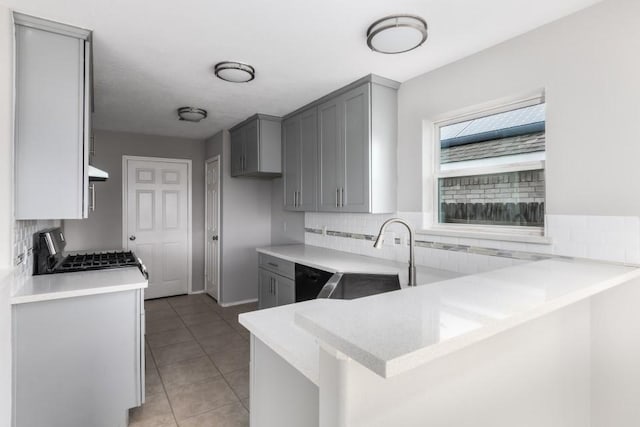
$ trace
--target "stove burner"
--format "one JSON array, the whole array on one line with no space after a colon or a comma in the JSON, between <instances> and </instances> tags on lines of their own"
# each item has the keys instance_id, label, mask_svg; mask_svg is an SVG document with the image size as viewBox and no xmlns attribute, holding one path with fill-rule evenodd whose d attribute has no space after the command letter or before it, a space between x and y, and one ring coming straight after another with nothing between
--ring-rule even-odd
<instances>
[{"instance_id":1,"label":"stove burner","mask_svg":"<svg viewBox=\"0 0 640 427\"><path fill-rule=\"evenodd\" d=\"M55 269L56 271L63 272L80 271L98 269L136 266L139 264L134 254L130 251L126 252L106 252L82 254L74 254L66 256L62 261Z\"/></svg>"}]
</instances>

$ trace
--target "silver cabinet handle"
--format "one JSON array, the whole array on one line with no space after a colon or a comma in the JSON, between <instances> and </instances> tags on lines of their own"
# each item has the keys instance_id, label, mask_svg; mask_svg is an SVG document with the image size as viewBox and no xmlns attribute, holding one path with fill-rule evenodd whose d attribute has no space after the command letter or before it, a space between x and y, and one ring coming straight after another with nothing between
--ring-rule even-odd
<instances>
[{"instance_id":1,"label":"silver cabinet handle","mask_svg":"<svg viewBox=\"0 0 640 427\"><path fill-rule=\"evenodd\" d=\"M338 187L336 190L336 207L339 207L339 191L340 191Z\"/></svg>"},{"instance_id":2,"label":"silver cabinet handle","mask_svg":"<svg viewBox=\"0 0 640 427\"><path fill-rule=\"evenodd\" d=\"M279 266L278 264L271 262L267 262L267 264L273 267L278 268Z\"/></svg>"},{"instance_id":3,"label":"silver cabinet handle","mask_svg":"<svg viewBox=\"0 0 640 427\"><path fill-rule=\"evenodd\" d=\"M293 206L296 207L297 205L297 192L294 191L293 194Z\"/></svg>"},{"instance_id":4,"label":"silver cabinet handle","mask_svg":"<svg viewBox=\"0 0 640 427\"><path fill-rule=\"evenodd\" d=\"M296 190L295 195L295 206L298 207L299 205L299 200L298 193Z\"/></svg>"},{"instance_id":5,"label":"silver cabinet handle","mask_svg":"<svg viewBox=\"0 0 640 427\"><path fill-rule=\"evenodd\" d=\"M344 199L344 188L341 188L340 191L340 206L343 207L344 207L345 204Z\"/></svg>"},{"instance_id":6,"label":"silver cabinet handle","mask_svg":"<svg viewBox=\"0 0 640 427\"><path fill-rule=\"evenodd\" d=\"M95 193L95 184L91 184L90 186L91 194L91 202L90 209L91 211L95 211L95 200L96 202Z\"/></svg>"}]
</instances>

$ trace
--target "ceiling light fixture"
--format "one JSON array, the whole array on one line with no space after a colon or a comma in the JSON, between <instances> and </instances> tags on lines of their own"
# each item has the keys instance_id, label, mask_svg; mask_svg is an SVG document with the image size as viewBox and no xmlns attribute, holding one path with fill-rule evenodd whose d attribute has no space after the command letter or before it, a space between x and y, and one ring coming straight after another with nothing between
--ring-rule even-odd
<instances>
[{"instance_id":1,"label":"ceiling light fixture","mask_svg":"<svg viewBox=\"0 0 640 427\"><path fill-rule=\"evenodd\" d=\"M214 72L217 77L228 82L241 83L252 81L255 77L255 68L252 66L244 63L232 61L223 61L215 65Z\"/></svg>"},{"instance_id":2,"label":"ceiling light fixture","mask_svg":"<svg viewBox=\"0 0 640 427\"><path fill-rule=\"evenodd\" d=\"M409 15L391 15L375 21L367 30L367 44L371 50L381 53L390 54L394 54L406 52L414 49L422 45L427 40L427 24L425 20L419 16Z\"/></svg>"},{"instance_id":3,"label":"ceiling light fixture","mask_svg":"<svg viewBox=\"0 0 640 427\"><path fill-rule=\"evenodd\" d=\"M207 111L203 109L191 107L182 107L177 110L179 118L179 120L183 121L194 122L198 122L207 117Z\"/></svg>"}]
</instances>

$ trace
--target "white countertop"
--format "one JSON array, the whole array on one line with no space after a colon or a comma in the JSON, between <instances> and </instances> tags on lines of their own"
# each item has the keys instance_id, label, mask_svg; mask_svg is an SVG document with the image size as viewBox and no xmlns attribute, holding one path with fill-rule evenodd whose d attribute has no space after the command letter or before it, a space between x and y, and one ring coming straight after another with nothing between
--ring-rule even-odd
<instances>
[{"instance_id":1,"label":"white countertop","mask_svg":"<svg viewBox=\"0 0 640 427\"><path fill-rule=\"evenodd\" d=\"M25 281L11 298L11 304L17 304L99 294L146 288L148 286L147 281L137 267L120 268L79 272L61 273L32 276Z\"/></svg>"},{"instance_id":2,"label":"white countertop","mask_svg":"<svg viewBox=\"0 0 640 427\"><path fill-rule=\"evenodd\" d=\"M431 284L349 301L330 301L322 306L302 307L295 310L295 323L320 341L332 347L385 378L397 375L518 325L589 297L639 276L639 268L597 262L553 259L529 263Z\"/></svg>"},{"instance_id":3,"label":"white countertop","mask_svg":"<svg viewBox=\"0 0 640 427\"><path fill-rule=\"evenodd\" d=\"M258 248L257 252L277 257L292 262L301 264L333 273L394 274L398 274L402 285L407 284L408 268L408 262L398 262L319 247L299 244L295 245L287 245ZM422 284L445 280L461 276L461 273L418 266L417 271L417 277L418 283Z\"/></svg>"},{"instance_id":4,"label":"white countertop","mask_svg":"<svg viewBox=\"0 0 640 427\"><path fill-rule=\"evenodd\" d=\"M245 313L239 315L239 322L248 329L255 337L259 339L293 366L313 383L318 385L318 367L319 353L317 341L314 337L294 324L294 315L297 310L311 308L320 308L325 307L329 304L339 303L343 301L321 299L318 299L287 305Z\"/></svg>"}]
</instances>

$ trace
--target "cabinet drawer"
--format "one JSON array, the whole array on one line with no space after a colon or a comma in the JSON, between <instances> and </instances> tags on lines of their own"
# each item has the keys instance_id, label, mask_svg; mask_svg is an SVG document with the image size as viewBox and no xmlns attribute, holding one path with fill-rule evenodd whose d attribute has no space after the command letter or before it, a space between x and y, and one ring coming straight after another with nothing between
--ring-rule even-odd
<instances>
[{"instance_id":1,"label":"cabinet drawer","mask_svg":"<svg viewBox=\"0 0 640 427\"><path fill-rule=\"evenodd\" d=\"M295 263L288 261L275 257L261 253L259 256L259 265L260 267L280 275L291 279L295 279Z\"/></svg>"}]
</instances>

